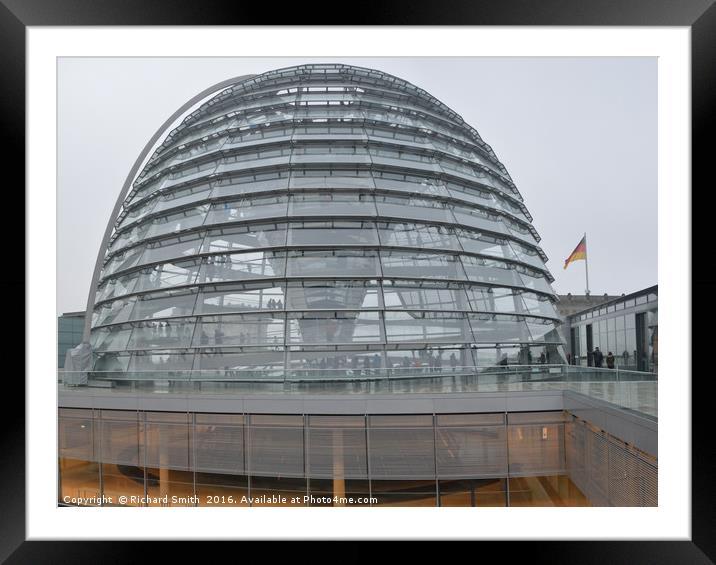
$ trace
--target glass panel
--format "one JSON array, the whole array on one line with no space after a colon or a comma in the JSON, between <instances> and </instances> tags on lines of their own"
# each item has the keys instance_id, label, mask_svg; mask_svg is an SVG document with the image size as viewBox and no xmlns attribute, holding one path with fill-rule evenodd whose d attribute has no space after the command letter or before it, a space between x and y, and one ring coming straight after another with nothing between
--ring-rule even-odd
<instances>
[{"instance_id":1,"label":"glass panel","mask_svg":"<svg viewBox=\"0 0 716 565\"><path fill-rule=\"evenodd\" d=\"M125 350L131 334L131 326L126 325L95 329L91 331L90 342L94 351L118 351Z\"/></svg>"},{"instance_id":2,"label":"glass panel","mask_svg":"<svg viewBox=\"0 0 716 565\"><path fill-rule=\"evenodd\" d=\"M564 423L545 424L508 425L509 471L511 476L529 476L558 473L565 471L564 432Z\"/></svg>"},{"instance_id":3,"label":"glass panel","mask_svg":"<svg viewBox=\"0 0 716 565\"><path fill-rule=\"evenodd\" d=\"M410 168L422 169L428 171L428 173L439 172L440 170L431 154L423 152L418 152L414 149L406 145L395 147L385 145L371 144L369 150L373 164L382 165L405 167L407 162Z\"/></svg>"},{"instance_id":4,"label":"glass panel","mask_svg":"<svg viewBox=\"0 0 716 565\"><path fill-rule=\"evenodd\" d=\"M144 250L144 245L140 245L131 248L113 257L106 266L105 265L102 271L102 276L105 277L116 272L128 269L138 264L140 258Z\"/></svg>"},{"instance_id":5,"label":"glass panel","mask_svg":"<svg viewBox=\"0 0 716 565\"><path fill-rule=\"evenodd\" d=\"M635 322L635 314L631 313L633 314L627 314L625 315L625 319L626 329L633 329L636 327Z\"/></svg>"},{"instance_id":6,"label":"glass panel","mask_svg":"<svg viewBox=\"0 0 716 565\"><path fill-rule=\"evenodd\" d=\"M560 343L563 341L560 336L555 326L555 322L548 320L544 320L528 317L526 320L529 330L533 340L539 342L545 342Z\"/></svg>"},{"instance_id":7,"label":"glass panel","mask_svg":"<svg viewBox=\"0 0 716 565\"><path fill-rule=\"evenodd\" d=\"M59 457L59 464L60 483L59 502L66 504L85 506L96 506L101 498L99 480L99 463L88 458ZM91 419L84 424L86 429L91 429ZM60 426L68 425L61 421Z\"/></svg>"},{"instance_id":8,"label":"glass panel","mask_svg":"<svg viewBox=\"0 0 716 565\"><path fill-rule=\"evenodd\" d=\"M324 169L294 169L291 174L290 189L303 188L374 188L374 184L373 179L369 171L362 171L356 170L352 171Z\"/></svg>"},{"instance_id":9,"label":"glass panel","mask_svg":"<svg viewBox=\"0 0 716 565\"><path fill-rule=\"evenodd\" d=\"M203 199L208 199L211 193L211 186L208 184L201 184L199 185L172 191L164 194L157 198L157 205L153 212L158 212L182 206L190 203L199 201Z\"/></svg>"},{"instance_id":10,"label":"glass panel","mask_svg":"<svg viewBox=\"0 0 716 565\"><path fill-rule=\"evenodd\" d=\"M117 223L117 228L123 228L137 221L152 212L159 200L160 199L154 198L153 199L146 201L138 206L127 211L128 203L123 210L127 210L124 218Z\"/></svg>"},{"instance_id":11,"label":"glass panel","mask_svg":"<svg viewBox=\"0 0 716 565\"><path fill-rule=\"evenodd\" d=\"M122 248L144 240L147 233L150 227L150 223L144 223L140 225L136 225L130 229L117 234L115 238L108 249L108 253L113 253Z\"/></svg>"},{"instance_id":12,"label":"glass panel","mask_svg":"<svg viewBox=\"0 0 716 565\"><path fill-rule=\"evenodd\" d=\"M514 251L514 255L517 260L541 269L545 268L544 262L539 255L537 250L524 245L522 245L513 241L509 244Z\"/></svg>"},{"instance_id":13,"label":"glass panel","mask_svg":"<svg viewBox=\"0 0 716 565\"><path fill-rule=\"evenodd\" d=\"M438 341L463 342L471 341L470 329L464 314L445 312L393 312L385 311L385 318L386 333L388 342L434 342Z\"/></svg>"},{"instance_id":14,"label":"glass panel","mask_svg":"<svg viewBox=\"0 0 716 565\"><path fill-rule=\"evenodd\" d=\"M450 197L442 181L436 178L407 174L402 174L383 171L374 172L376 188L384 190L398 191L409 193L416 193L435 196Z\"/></svg>"},{"instance_id":15,"label":"glass panel","mask_svg":"<svg viewBox=\"0 0 716 565\"><path fill-rule=\"evenodd\" d=\"M516 257L507 239L495 237L480 232L463 229L459 229L458 233L461 245L465 251L472 253L488 255L508 259L515 259Z\"/></svg>"},{"instance_id":16,"label":"glass panel","mask_svg":"<svg viewBox=\"0 0 716 565\"><path fill-rule=\"evenodd\" d=\"M374 216L376 212L373 194L348 192L309 192L307 193L296 193L292 195L289 210L290 217L305 216L339 216L343 215L352 216Z\"/></svg>"},{"instance_id":17,"label":"glass panel","mask_svg":"<svg viewBox=\"0 0 716 565\"><path fill-rule=\"evenodd\" d=\"M136 322L133 324L134 330L128 346L131 349L160 348L168 348L189 347L194 330L195 322L194 318L187 319L176 319L161 321L156 321Z\"/></svg>"},{"instance_id":18,"label":"glass panel","mask_svg":"<svg viewBox=\"0 0 716 565\"><path fill-rule=\"evenodd\" d=\"M270 247L284 246L286 242L286 224L265 224L209 230L202 246L202 253L208 253L245 250Z\"/></svg>"},{"instance_id":19,"label":"glass panel","mask_svg":"<svg viewBox=\"0 0 716 565\"><path fill-rule=\"evenodd\" d=\"M193 346L251 345L284 345L284 319L283 314L270 314L244 314L204 317L201 321L201 326L196 330Z\"/></svg>"},{"instance_id":20,"label":"glass panel","mask_svg":"<svg viewBox=\"0 0 716 565\"><path fill-rule=\"evenodd\" d=\"M288 420L284 423L275 416L263 416L252 415L249 431L249 467L252 477L251 484L253 497L265 494L270 497L281 490L279 486L274 484L270 485L260 477L256 477L256 482L254 475L276 476L302 476L304 472L304 429L302 423L302 416ZM294 425L290 425L292 421L296 421ZM305 491L305 480L303 482Z\"/></svg>"},{"instance_id":21,"label":"glass panel","mask_svg":"<svg viewBox=\"0 0 716 565\"><path fill-rule=\"evenodd\" d=\"M524 313L524 308L521 296L521 291L507 288L471 286L467 288L467 293L473 310L480 312L495 312Z\"/></svg>"},{"instance_id":22,"label":"glass panel","mask_svg":"<svg viewBox=\"0 0 716 565\"><path fill-rule=\"evenodd\" d=\"M551 295L555 294L550 284L544 276L538 273L534 272L531 274L524 271L520 266L518 269L519 275L523 282L523 287Z\"/></svg>"},{"instance_id":23,"label":"glass panel","mask_svg":"<svg viewBox=\"0 0 716 565\"><path fill-rule=\"evenodd\" d=\"M220 116L203 123L193 124L191 128L187 128L181 131L173 140L174 144L181 142L185 144L188 144L203 137L208 137L215 133L237 126L237 120L225 116Z\"/></svg>"},{"instance_id":24,"label":"glass panel","mask_svg":"<svg viewBox=\"0 0 716 565\"><path fill-rule=\"evenodd\" d=\"M132 355L129 367L129 371L178 371L176 370L188 371L192 369L194 353L180 353L172 351L155 351L151 352L136 352Z\"/></svg>"},{"instance_id":25,"label":"glass panel","mask_svg":"<svg viewBox=\"0 0 716 565\"><path fill-rule=\"evenodd\" d=\"M308 312L292 314L288 314L289 333L288 338L290 343L365 343L382 342L379 312L340 312Z\"/></svg>"},{"instance_id":26,"label":"glass panel","mask_svg":"<svg viewBox=\"0 0 716 565\"><path fill-rule=\"evenodd\" d=\"M453 219L448 205L442 201L430 198L410 197L379 195L375 197L379 216L388 217L405 218L429 221L437 221L445 223L452 223Z\"/></svg>"},{"instance_id":27,"label":"glass panel","mask_svg":"<svg viewBox=\"0 0 716 565\"><path fill-rule=\"evenodd\" d=\"M210 291L205 287L198 304L197 313L205 314L214 313L224 313L257 310L280 310L284 308L285 301L284 290L283 286L276 286L272 283L255 283L243 285L226 287L215 287L218 289Z\"/></svg>"},{"instance_id":28,"label":"glass panel","mask_svg":"<svg viewBox=\"0 0 716 565\"><path fill-rule=\"evenodd\" d=\"M332 245L378 245L378 235L373 222L351 222L347 221L325 222L307 222L290 223L287 245L300 246L312 246L316 245L323 246L328 242Z\"/></svg>"},{"instance_id":29,"label":"glass panel","mask_svg":"<svg viewBox=\"0 0 716 565\"><path fill-rule=\"evenodd\" d=\"M514 216L527 222L530 221L526 214L518 204L501 195L493 195L495 203L498 208L503 210Z\"/></svg>"},{"instance_id":30,"label":"glass panel","mask_svg":"<svg viewBox=\"0 0 716 565\"><path fill-rule=\"evenodd\" d=\"M519 507L565 507L590 506L589 501L566 475L546 475L526 477L515 477L509 479L510 506Z\"/></svg>"},{"instance_id":31,"label":"glass panel","mask_svg":"<svg viewBox=\"0 0 716 565\"><path fill-rule=\"evenodd\" d=\"M236 222L264 218L271 218L276 217L283 218L286 216L288 203L288 196L272 196L268 197L262 197L246 198L241 200L216 203L212 205L207 217L206 225L210 225L229 222Z\"/></svg>"},{"instance_id":32,"label":"glass panel","mask_svg":"<svg viewBox=\"0 0 716 565\"><path fill-rule=\"evenodd\" d=\"M145 237L150 238L170 233L197 227L202 225L207 214L208 209L208 205L202 205L195 208L188 209L172 214L152 219L149 229Z\"/></svg>"},{"instance_id":33,"label":"glass panel","mask_svg":"<svg viewBox=\"0 0 716 565\"><path fill-rule=\"evenodd\" d=\"M168 259L182 258L184 256L192 256L199 253L204 234L189 234L148 244L142 259L143 264L156 262Z\"/></svg>"},{"instance_id":34,"label":"glass panel","mask_svg":"<svg viewBox=\"0 0 716 565\"><path fill-rule=\"evenodd\" d=\"M438 474L442 477L467 477L474 478L507 476L507 436L504 424L495 426L445 427L437 427L436 434L437 468Z\"/></svg>"},{"instance_id":35,"label":"glass panel","mask_svg":"<svg viewBox=\"0 0 716 565\"><path fill-rule=\"evenodd\" d=\"M382 251L381 258L384 277L393 277L430 278L443 279L466 279L457 256L422 253L414 253L395 251Z\"/></svg>"},{"instance_id":36,"label":"glass panel","mask_svg":"<svg viewBox=\"0 0 716 565\"><path fill-rule=\"evenodd\" d=\"M227 415L201 414L197 413L194 428L194 438L195 468L197 472L204 472L231 475L241 475L245 472L244 457L244 415ZM218 484L232 484L225 483L223 478L217 478ZM232 476L226 476L225 481L231 480ZM211 484L215 481L205 481ZM197 474L197 483L200 478Z\"/></svg>"},{"instance_id":37,"label":"glass panel","mask_svg":"<svg viewBox=\"0 0 716 565\"><path fill-rule=\"evenodd\" d=\"M301 281L289 282L288 291L288 308L293 310L320 309L367 309L380 307L378 282L374 280L356 281L319 281Z\"/></svg>"},{"instance_id":38,"label":"glass panel","mask_svg":"<svg viewBox=\"0 0 716 565\"><path fill-rule=\"evenodd\" d=\"M469 187L465 185L461 185L456 183L451 182L447 184L451 197L457 199L465 201L474 204L490 207L497 207L494 198L490 191L480 189L476 187Z\"/></svg>"},{"instance_id":39,"label":"glass panel","mask_svg":"<svg viewBox=\"0 0 716 565\"><path fill-rule=\"evenodd\" d=\"M288 189L289 179L288 172L281 171L252 175L236 176L219 180L215 187L213 195L215 198L228 196L248 194L254 194L269 191Z\"/></svg>"},{"instance_id":40,"label":"glass panel","mask_svg":"<svg viewBox=\"0 0 716 565\"><path fill-rule=\"evenodd\" d=\"M335 423L331 426L318 424L320 416L311 416L311 421L317 423L307 428L307 435L308 455L307 460L308 468L307 473L311 477L310 486L311 494L315 495L320 493L329 496L352 496L345 492L349 487L345 483L345 478L367 478L367 457L365 423L363 417L358 417L355 424L340 425L345 421L351 422L356 417L348 416L332 416L324 417ZM326 477L334 479L327 481L320 481L314 477Z\"/></svg>"},{"instance_id":41,"label":"glass panel","mask_svg":"<svg viewBox=\"0 0 716 565\"><path fill-rule=\"evenodd\" d=\"M209 371L206 378L216 378L214 371L224 371L224 376L228 378L236 377L249 379L274 378L283 378L284 372L284 352L282 347L261 348L253 347L251 348L231 349L207 348L198 353L196 361L202 371ZM207 342L210 336L207 332Z\"/></svg>"},{"instance_id":42,"label":"glass panel","mask_svg":"<svg viewBox=\"0 0 716 565\"><path fill-rule=\"evenodd\" d=\"M148 499L146 505L152 507L195 507L199 502L194 496L194 474L190 471L170 469L161 465L159 460L154 467L146 467L146 490ZM176 437L180 437L182 433L177 430L172 433ZM186 427L183 436L187 435ZM157 448L161 455L162 450ZM167 432L162 433L166 436Z\"/></svg>"},{"instance_id":43,"label":"glass panel","mask_svg":"<svg viewBox=\"0 0 716 565\"><path fill-rule=\"evenodd\" d=\"M130 354L125 354L123 355L115 353L101 353L97 354L93 354L94 361L93 364L93 370L98 371L113 371L126 372L130 358Z\"/></svg>"},{"instance_id":44,"label":"glass panel","mask_svg":"<svg viewBox=\"0 0 716 565\"><path fill-rule=\"evenodd\" d=\"M129 298L131 299L119 300L104 304L95 310L96 316L93 320L92 327L106 324L126 322L130 317L130 313L134 305L135 298Z\"/></svg>"},{"instance_id":45,"label":"glass panel","mask_svg":"<svg viewBox=\"0 0 716 565\"><path fill-rule=\"evenodd\" d=\"M159 186L164 180L160 172L154 176L153 180L142 179L140 184L139 180L134 182L131 189L130 194L135 191L133 196L129 200L128 205L133 205L142 199L158 190Z\"/></svg>"},{"instance_id":46,"label":"glass panel","mask_svg":"<svg viewBox=\"0 0 716 565\"><path fill-rule=\"evenodd\" d=\"M284 276L285 266L285 254L281 252L264 251L226 255L217 255L207 257L201 267L198 282L201 283L256 279L280 277Z\"/></svg>"},{"instance_id":47,"label":"glass panel","mask_svg":"<svg viewBox=\"0 0 716 565\"><path fill-rule=\"evenodd\" d=\"M286 276L357 276L374 277L379 274L379 268L377 252L366 250L354 250L345 249L329 251L288 251L287 267Z\"/></svg>"},{"instance_id":48,"label":"glass panel","mask_svg":"<svg viewBox=\"0 0 716 565\"><path fill-rule=\"evenodd\" d=\"M433 498L435 489L435 453L434 430L432 424L432 416L423 417L405 416L381 416L370 418L369 435L369 456L371 477L375 479L386 478L432 478ZM387 489L380 486L373 488L373 495L380 499L382 494L387 494ZM401 490L411 492L415 485L401 485ZM376 485L377 481L373 480L371 484Z\"/></svg>"},{"instance_id":49,"label":"glass panel","mask_svg":"<svg viewBox=\"0 0 716 565\"><path fill-rule=\"evenodd\" d=\"M389 223L379 222L378 227L381 244L385 246L396 246L460 250L460 246L453 229L445 226L440 226L406 223Z\"/></svg>"},{"instance_id":50,"label":"glass panel","mask_svg":"<svg viewBox=\"0 0 716 565\"><path fill-rule=\"evenodd\" d=\"M469 208L456 205L452 208L455 216L455 221L461 224L478 229L484 229L498 233L509 234L507 229L499 216L476 208Z\"/></svg>"},{"instance_id":51,"label":"glass panel","mask_svg":"<svg viewBox=\"0 0 716 565\"><path fill-rule=\"evenodd\" d=\"M194 284L199 268L200 263L198 259L193 261L165 263L151 268L146 268L131 275L137 278L137 282L134 291L136 292L177 286Z\"/></svg>"},{"instance_id":52,"label":"glass panel","mask_svg":"<svg viewBox=\"0 0 716 565\"><path fill-rule=\"evenodd\" d=\"M533 233L527 225L503 217L503 222L506 227L511 234L520 239L524 240L528 242L536 245L537 241Z\"/></svg>"},{"instance_id":53,"label":"glass panel","mask_svg":"<svg viewBox=\"0 0 716 565\"><path fill-rule=\"evenodd\" d=\"M248 146L256 144L261 144L265 141L272 141L277 138L286 137L290 137L294 130L292 123L275 122L275 126L271 124L263 124L259 127L241 127L240 131L231 133L226 143L226 147L239 146ZM290 104L295 100L295 95L288 97L276 97L262 96L260 100L253 101L234 106L235 110L252 107L262 107L271 104L281 105Z\"/></svg>"},{"instance_id":54,"label":"glass panel","mask_svg":"<svg viewBox=\"0 0 716 565\"><path fill-rule=\"evenodd\" d=\"M619 331L619 330L623 331L625 328L625 317L623 316L617 316L616 319L616 330Z\"/></svg>"},{"instance_id":55,"label":"glass panel","mask_svg":"<svg viewBox=\"0 0 716 565\"><path fill-rule=\"evenodd\" d=\"M637 364L636 336L636 335L634 328L626 330L625 334L626 340L626 348L629 355L629 363L633 365Z\"/></svg>"},{"instance_id":56,"label":"glass panel","mask_svg":"<svg viewBox=\"0 0 716 565\"><path fill-rule=\"evenodd\" d=\"M213 138L208 140L197 143L193 143L187 147L175 151L173 155L167 159L163 165L163 167L168 167L176 163L179 163L210 152L218 148L223 144L224 140L220 138Z\"/></svg>"},{"instance_id":57,"label":"glass panel","mask_svg":"<svg viewBox=\"0 0 716 565\"><path fill-rule=\"evenodd\" d=\"M190 454L189 433L187 418L187 414L161 413L154 417L152 412L147 412L146 416L144 449L145 465L152 468L165 470L169 469L187 471L192 467ZM181 474L173 474L166 478L168 482L183 482L180 480ZM191 489L189 495L193 494L191 484L193 480L192 473L187 473ZM154 486L162 487L163 478ZM169 421L176 417L176 421ZM158 492L155 496L159 496Z\"/></svg>"},{"instance_id":58,"label":"glass panel","mask_svg":"<svg viewBox=\"0 0 716 565\"><path fill-rule=\"evenodd\" d=\"M549 298L545 296L527 292L523 292L522 296L527 312L531 314L539 315L559 319L560 317L555 308L554 304Z\"/></svg>"},{"instance_id":59,"label":"glass panel","mask_svg":"<svg viewBox=\"0 0 716 565\"><path fill-rule=\"evenodd\" d=\"M164 173L164 181L161 186L164 189L174 186L186 183L189 181L209 176L216 168L216 161L208 161L197 164L187 163L188 166L183 166L178 169Z\"/></svg>"},{"instance_id":60,"label":"glass panel","mask_svg":"<svg viewBox=\"0 0 716 565\"><path fill-rule=\"evenodd\" d=\"M385 308L390 309L451 310L470 310L465 290L459 287L448 288L447 283L439 284L432 284L428 282L394 281L386 280L383 284Z\"/></svg>"},{"instance_id":61,"label":"glass panel","mask_svg":"<svg viewBox=\"0 0 716 565\"><path fill-rule=\"evenodd\" d=\"M161 318L177 316L186 316L192 314L196 300L197 292L185 292L167 291L160 294L145 295L138 297L137 301L131 316L132 320L141 320L155 318Z\"/></svg>"},{"instance_id":62,"label":"glass panel","mask_svg":"<svg viewBox=\"0 0 716 565\"><path fill-rule=\"evenodd\" d=\"M391 350L386 352L388 367L392 369L392 374L396 376L408 376L425 373L440 373L444 372L449 374L470 373L474 372L474 363L471 350L465 347L445 346L436 347L432 346L428 348Z\"/></svg>"},{"instance_id":63,"label":"glass panel","mask_svg":"<svg viewBox=\"0 0 716 565\"><path fill-rule=\"evenodd\" d=\"M329 144L321 143L312 143L304 145L299 145L295 147L292 157L292 163L313 163L317 162L324 163L332 162L343 163L362 163L360 162L370 163L367 150L362 144L356 144L344 141L340 143L333 142Z\"/></svg>"},{"instance_id":64,"label":"glass panel","mask_svg":"<svg viewBox=\"0 0 716 565\"><path fill-rule=\"evenodd\" d=\"M382 352L364 348L358 351L346 350L335 351L315 350L289 351L289 359L288 364L293 378L308 379L365 377L370 376L384 376L384 366Z\"/></svg>"},{"instance_id":65,"label":"glass panel","mask_svg":"<svg viewBox=\"0 0 716 565\"><path fill-rule=\"evenodd\" d=\"M519 317L495 314L473 314L469 316L475 342L495 343L508 342L528 342L531 340L527 325L524 320Z\"/></svg>"},{"instance_id":66,"label":"glass panel","mask_svg":"<svg viewBox=\"0 0 716 565\"><path fill-rule=\"evenodd\" d=\"M468 279L472 281L500 285L516 286L518 287L523 286L523 282L518 272L509 263L470 256L463 255L461 258Z\"/></svg>"},{"instance_id":67,"label":"glass panel","mask_svg":"<svg viewBox=\"0 0 716 565\"><path fill-rule=\"evenodd\" d=\"M144 506L143 500L145 487L144 474L144 469L135 464L129 465L124 465L112 463L102 463L101 466L103 496L113 502L106 506ZM120 496L124 496L124 503L120 503Z\"/></svg>"},{"instance_id":68,"label":"glass panel","mask_svg":"<svg viewBox=\"0 0 716 565\"><path fill-rule=\"evenodd\" d=\"M291 153L291 147L278 147L274 145L246 147L242 152L230 154L224 158L220 160L215 173L221 173L238 171L239 172L256 167L265 166L272 166L289 165Z\"/></svg>"}]
</instances>

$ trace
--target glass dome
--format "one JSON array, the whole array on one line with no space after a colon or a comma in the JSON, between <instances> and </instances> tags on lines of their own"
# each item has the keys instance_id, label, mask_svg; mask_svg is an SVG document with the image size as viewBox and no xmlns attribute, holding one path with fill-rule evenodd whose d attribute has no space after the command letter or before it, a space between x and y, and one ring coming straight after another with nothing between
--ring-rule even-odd
<instances>
[{"instance_id":1,"label":"glass dome","mask_svg":"<svg viewBox=\"0 0 716 565\"><path fill-rule=\"evenodd\" d=\"M514 183L488 144L460 116L426 92L405 81L376 70L335 64L295 66L243 79L202 104L165 137L134 180L116 218L103 257L90 311L94 371L180 371L231 378L322 379L472 373L497 364L526 364L563 362L554 291L532 220Z\"/></svg>"}]
</instances>

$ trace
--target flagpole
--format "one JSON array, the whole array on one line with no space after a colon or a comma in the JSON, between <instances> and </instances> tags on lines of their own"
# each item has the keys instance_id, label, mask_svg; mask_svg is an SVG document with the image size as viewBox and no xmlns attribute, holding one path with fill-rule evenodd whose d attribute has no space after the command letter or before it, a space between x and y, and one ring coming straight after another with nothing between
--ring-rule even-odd
<instances>
[{"instance_id":1,"label":"flagpole","mask_svg":"<svg viewBox=\"0 0 716 565\"><path fill-rule=\"evenodd\" d=\"M588 270L588 256L587 245L586 232L584 233L585 251L585 266L586 288L586 294L589 295L590 293L589 289Z\"/></svg>"}]
</instances>

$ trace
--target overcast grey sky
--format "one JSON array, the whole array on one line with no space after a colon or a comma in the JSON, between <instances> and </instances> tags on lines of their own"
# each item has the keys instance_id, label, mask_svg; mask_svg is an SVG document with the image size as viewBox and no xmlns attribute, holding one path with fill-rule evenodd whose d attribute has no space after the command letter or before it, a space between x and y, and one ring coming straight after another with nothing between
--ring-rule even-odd
<instances>
[{"instance_id":1,"label":"overcast grey sky","mask_svg":"<svg viewBox=\"0 0 716 565\"><path fill-rule=\"evenodd\" d=\"M84 310L101 237L128 171L150 137L176 109L201 90L226 78L304 63L337 62L375 68L407 80L438 98L474 126L508 169L534 219L558 293L584 293L584 261L576 262L564 271L563 262L587 231L590 286L592 294L632 292L657 283L657 62L655 58L472 58L256 58L60 58L58 69L57 313Z\"/></svg>"}]
</instances>

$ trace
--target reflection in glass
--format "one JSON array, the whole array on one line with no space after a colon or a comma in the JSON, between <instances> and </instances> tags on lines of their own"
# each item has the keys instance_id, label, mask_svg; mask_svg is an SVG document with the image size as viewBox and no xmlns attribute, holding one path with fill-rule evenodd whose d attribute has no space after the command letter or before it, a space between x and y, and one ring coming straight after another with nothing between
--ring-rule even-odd
<instances>
[{"instance_id":1,"label":"reflection in glass","mask_svg":"<svg viewBox=\"0 0 716 565\"><path fill-rule=\"evenodd\" d=\"M202 264L198 279L199 283L207 283L280 277L284 276L285 262L285 256L283 252L263 251L226 255L214 255L206 257Z\"/></svg>"},{"instance_id":2,"label":"reflection in glass","mask_svg":"<svg viewBox=\"0 0 716 565\"><path fill-rule=\"evenodd\" d=\"M441 249L460 250L460 245L452 228L445 226L436 226L425 224L401 223L389 223L379 222L378 229L381 244L385 246L429 248Z\"/></svg>"},{"instance_id":3,"label":"reflection in glass","mask_svg":"<svg viewBox=\"0 0 716 565\"><path fill-rule=\"evenodd\" d=\"M290 226L287 245L292 246L325 246L328 241L332 245L378 245L378 235L373 222L337 221L308 221L304 222L292 222Z\"/></svg>"},{"instance_id":4,"label":"reflection in glass","mask_svg":"<svg viewBox=\"0 0 716 565\"><path fill-rule=\"evenodd\" d=\"M287 308L294 310L339 309L368 309L380 307L380 292L377 280L309 280L307 281L289 281L287 290L288 296Z\"/></svg>"},{"instance_id":5,"label":"reflection in glass","mask_svg":"<svg viewBox=\"0 0 716 565\"><path fill-rule=\"evenodd\" d=\"M215 253L246 250L270 247L283 246L286 242L286 224L255 224L248 226L240 226L209 230L202 245L201 253Z\"/></svg>"},{"instance_id":6,"label":"reflection in glass","mask_svg":"<svg viewBox=\"0 0 716 565\"><path fill-rule=\"evenodd\" d=\"M455 255L397 251L381 251L381 261L384 277L399 277L445 279L458 279L465 280L466 278L458 257Z\"/></svg>"},{"instance_id":7,"label":"reflection in glass","mask_svg":"<svg viewBox=\"0 0 716 565\"><path fill-rule=\"evenodd\" d=\"M284 345L284 321L283 314L265 314L237 314L205 317L201 319L201 326L195 332L193 346L209 346L214 347L228 345Z\"/></svg>"},{"instance_id":8,"label":"reflection in glass","mask_svg":"<svg viewBox=\"0 0 716 565\"><path fill-rule=\"evenodd\" d=\"M458 310L469 311L470 308L464 288L455 284L426 282L414 281L384 280L383 285L385 305L385 309L418 310Z\"/></svg>"},{"instance_id":9,"label":"reflection in glass","mask_svg":"<svg viewBox=\"0 0 716 565\"><path fill-rule=\"evenodd\" d=\"M376 277L379 273L379 268L377 252L369 250L358 250L343 249L339 250L313 251L289 251L287 255L287 263L286 276L371 276Z\"/></svg>"},{"instance_id":10,"label":"reflection in glass","mask_svg":"<svg viewBox=\"0 0 716 565\"><path fill-rule=\"evenodd\" d=\"M263 310L283 310L285 303L285 296L284 287L273 283L245 283L247 284L225 286L205 287L197 306L197 314L222 313Z\"/></svg>"},{"instance_id":11,"label":"reflection in glass","mask_svg":"<svg viewBox=\"0 0 716 565\"><path fill-rule=\"evenodd\" d=\"M324 344L333 343L372 343L384 341L381 335L380 312L349 312L345 311L329 312L316 312L292 313L288 315L288 339L290 343Z\"/></svg>"},{"instance_id":12,"label":"reflection in glass","mask_svg":"<svg viewBox=\"0 0 716 565\"><path fill-rule=\"evenodd\" d=\"M453 312L391 312L385 311L385 318L386 333L388 342L469 342L472 338L466 315L461 313Z\"/></svg>"}]
</instances>

